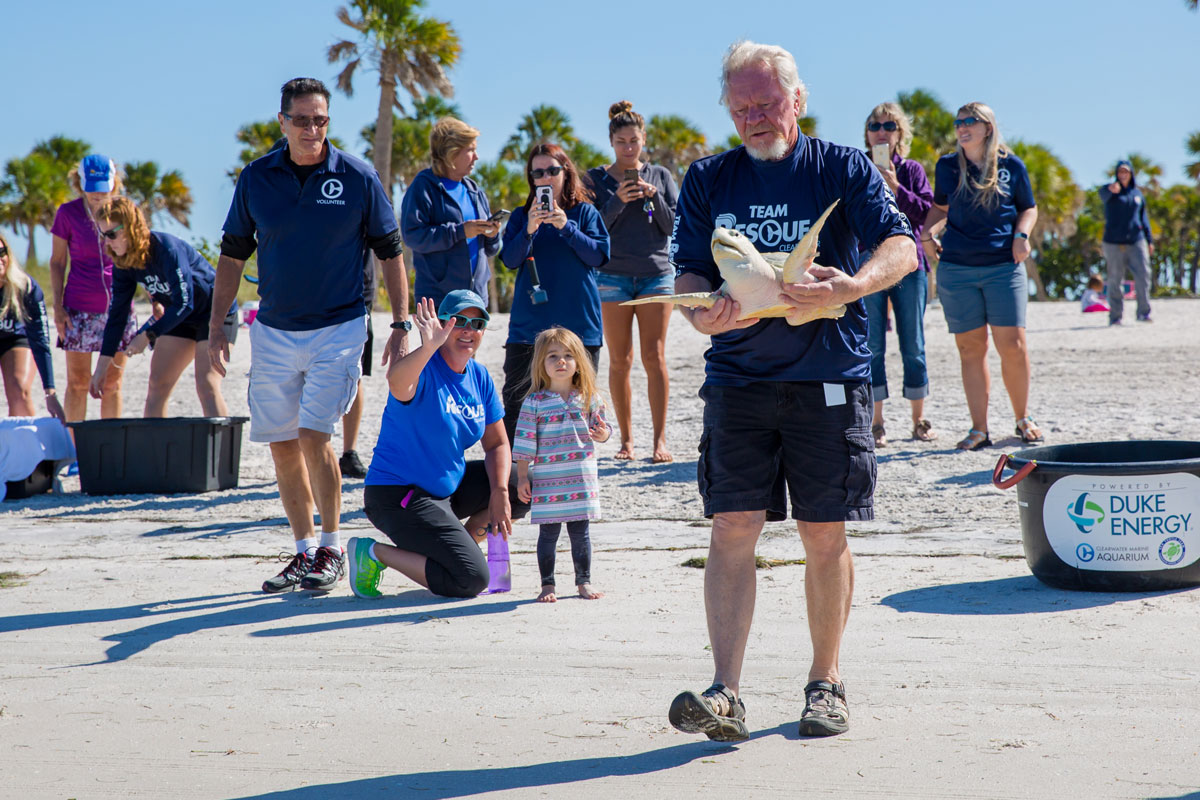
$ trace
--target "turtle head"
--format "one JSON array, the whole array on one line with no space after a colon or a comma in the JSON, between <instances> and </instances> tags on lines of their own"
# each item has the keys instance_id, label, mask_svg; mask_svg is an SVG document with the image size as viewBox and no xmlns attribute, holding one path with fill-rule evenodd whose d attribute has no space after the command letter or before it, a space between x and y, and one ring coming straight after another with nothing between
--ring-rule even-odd
<instances>
[{"instance_id":1,"label":"turtle head","mask_svg":"<svg viewBox=\"0 0 1200 800\"><path fill-rule=\"evenodd\" d=\"M745 261L757 252L750 240L738 230L722 227L716 227L713 232L710 244L712 254L719 267L723 260Z\"/></svg>"}]
</instances>

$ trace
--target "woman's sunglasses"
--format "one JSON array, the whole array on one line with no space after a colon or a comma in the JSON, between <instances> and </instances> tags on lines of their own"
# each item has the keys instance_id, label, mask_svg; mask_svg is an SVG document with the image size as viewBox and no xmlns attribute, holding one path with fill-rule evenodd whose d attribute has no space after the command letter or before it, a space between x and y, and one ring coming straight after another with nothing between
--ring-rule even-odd
<instances>
[{"instance_id":1,"label":"woman's sunglasses","mask_svg":"<svg viewBox=\"0 0 1200 800\"><path fill-rule=\"evenodd\" d=\"M111 240L115 240L119 231L123 229L123 224L119 224L111 229L107 231L101 231L102 235L107 239Z\"/></svg>"},{"instance_id":2,"label":"woman's sunglasses","mask_svg":"<svg viewBox=\"0 0 1200 800\"><path fill-rule=\"evenodd\" d=\"M867 128L871 132L876 132L882 129L888 132L895 132L898 128L897 122L891 121L882 122L873 121L868 124Z\"/></svg>"},{"instance_id":3,"label":"woman's sunglasses","mask_svg":"<svg viewBox=\"0 0 1200 800\"><path fill-rule=\"evenodd\" d=\"M486 319L475 317L469 317L458 314L454 314L449 317L454 320L454 328L468 328L472 330L479 331L486 329L489 323Z\"/></svg>"},{"instance_id":4,"label":"woman's sunglasses","mask_svg":"<svg viewBox=\"0 0 1200 800\"><path fill-rule=\"evenodd\" d=\"M558 165L541 169L530 169L530 175L532 179L540 179L546 176L555 177L562 173L564 169L562 166Z\"/></svg>"},{"instance_id":5,"label":"woman's sunglasses","mask_svg":"<svg viewBox=\"0 0 1200 800\"><path fill-rule=\"evenodd\" d=\"M970 116L965 118L955 119L953 124L955 128L967 126L968 127L985 121L974 116Z\"/></svg>"},{"instance_id":6,"label":"woman's sunglasses","mask_svg":"<svg viewBox=\"0 0 1200 800\"><path fill-rule=\"evenodd\" d=\"M0 258L4 258L7 257L9 252L7 247L0 245Z\"/></svg>"}]
</instances>

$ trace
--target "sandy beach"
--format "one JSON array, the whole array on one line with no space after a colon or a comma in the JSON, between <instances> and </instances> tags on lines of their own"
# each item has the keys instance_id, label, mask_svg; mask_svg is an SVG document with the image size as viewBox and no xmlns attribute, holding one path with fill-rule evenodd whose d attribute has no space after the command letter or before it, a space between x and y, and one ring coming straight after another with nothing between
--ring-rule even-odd
<instances>
[{"instance_id":1,"label":"sandy beach","mask_svg":"<svg viewBox=\"0 0 1200 800\"><path fill-rule=\"evenodd\" d=\"M694 482L705 338L673 316L668 343L672 464L652 465L643 372L633 373L640 461L616 462L617 436L599 448L604 519L592 525L595 585L609 594L603 600L537 605L536 526L519 522L513 540L514 592L461 601L439 599L394 573L385 575L381 601L357 600L344 583L331 595L262 595L257 588L291 547L266 446L243 442L239 488L201 495L89 497L68 477L63 492L3 504L0 571L18 573L0 589L0 794L15 798L688 797L721 792L737 797L958 798L1200 798L1200 641L1200 590L1127 594L1066 592L1041 585L1024 562L1015 491L997 491L989 479L999 454L1021 449L994 351L990 427L996 447L967 454L952 448L970 427L952 338L936 305L925 316L932 393L925 412L941 435L935 443L912 442L895 338L888 341L890 447L880 450L875 522L850 524L857 588L841 661L852 712L850 733L824 741L797 736L809 652L802 564L759 570L757 612L742 681L752 740L732 747L675 732L665 718L670 699L683 688L704 689L712 677L702 598L703 571L682 563L706 552L708 530ZM1200 301L1156 300L1153 323L1109 328L1104 314L1082 314L1074 303L1030 303L1027 330L1034 376L1031 409L1051 444L1128 439L1200 439ZM367 407L358 449L368 460L387 390L381 369L364 381ZM232 414L244 414L249 345L243 330L224 389ZM759 545L760 554L787 560L804 556L792 523L770 523ZM374 535L362 512L362 481L347 481L343 493L344 535ZM126 371L125 416L137 416L143 404L149 359L137 357ZM478 356L499 384L507 319L498 314ZM174 392L172 415L198 416L190 369ZM61 350L54 353L60 392L66 376ZM560 549L560 577L571 559Z\"/></svg>"}]
</instances>

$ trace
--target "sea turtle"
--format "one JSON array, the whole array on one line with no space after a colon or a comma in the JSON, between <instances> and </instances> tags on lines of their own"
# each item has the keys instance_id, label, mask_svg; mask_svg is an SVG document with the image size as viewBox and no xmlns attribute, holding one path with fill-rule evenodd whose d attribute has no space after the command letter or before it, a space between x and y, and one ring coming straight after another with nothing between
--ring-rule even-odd
<instances>
[{"instance_id":1,"label":"sea turtle","mask_svg":"<svg viewBox=\"0 0 1200 800\"><path fill-rule=\"evenodd\" d=\"M760 253L745 235L734 229L717 227L710 238L713 256L724 282L716 291L644 297L622 303L629 306L663 301L689 307L711 308L721 296L727 296L738 302L741 308L738 319L785 317L790 325L800 325L819 318L837 319L845 314L845 304L808 310L800 310L779 301L783 283L808 283L817 280L807 272L817 254L818 235L827 218L839 201L835 200L818 219L791 253Z\"/></svg>"}]
</instances>

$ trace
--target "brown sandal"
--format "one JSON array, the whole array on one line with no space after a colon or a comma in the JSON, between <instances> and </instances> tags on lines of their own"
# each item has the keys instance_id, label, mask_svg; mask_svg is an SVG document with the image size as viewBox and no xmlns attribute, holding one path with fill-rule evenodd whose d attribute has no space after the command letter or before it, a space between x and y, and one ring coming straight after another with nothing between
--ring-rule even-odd
<instances>
[{"instance_id":1,"label":"brown sandal","mask_svg":"<svg viewBox=\"0 0 1200 800\"><path fill-rule=\"evenodd\" d=\"M927 419L921 418L915 425L913 429L912 436L914 440L929 442L936 440L938 437L938 433L932 429L932 425Z\"/></svg>"}]
</instances>

